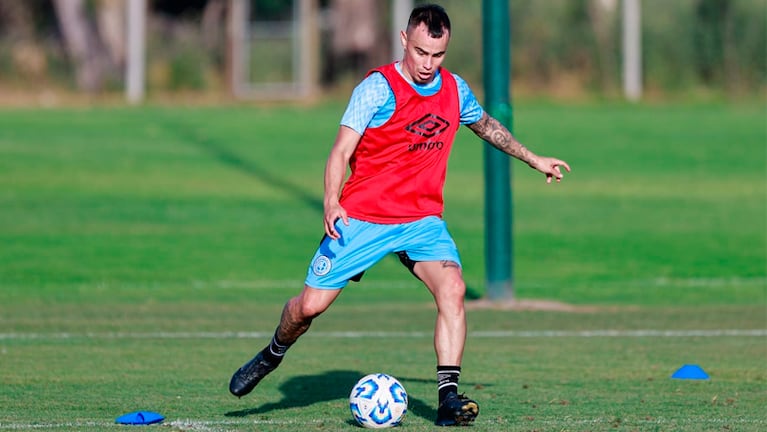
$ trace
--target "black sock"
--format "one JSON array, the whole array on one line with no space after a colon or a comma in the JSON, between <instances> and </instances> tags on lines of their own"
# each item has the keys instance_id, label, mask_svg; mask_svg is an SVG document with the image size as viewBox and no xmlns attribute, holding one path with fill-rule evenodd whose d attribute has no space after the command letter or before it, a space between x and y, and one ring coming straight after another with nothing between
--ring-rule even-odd
<instances>
[{"instance_id":1,"label":"black sock","mask_svg":"<svg viewBox=\"0 0 767 432\"><path fill-rule=\"evenodd\" d=\"M281 343L277 336L276 330L270 344L262 350L263 355L266 360L273 364L279 364L282 360L286 352L290 346L290 344Z\"/></svg>"},{"instance_id":2,"label":"black sock","mask_svg":"<svg viewBox=\"0 0 767 432\"><path fill-rule=\"evenodd\" d=\"M437 365L437 372L438 387L439 401L441 404L449 393L452 392L457 394L458 390L458 384L461 368L460 366L443 366Z\"/></svg>"}]
</instances>

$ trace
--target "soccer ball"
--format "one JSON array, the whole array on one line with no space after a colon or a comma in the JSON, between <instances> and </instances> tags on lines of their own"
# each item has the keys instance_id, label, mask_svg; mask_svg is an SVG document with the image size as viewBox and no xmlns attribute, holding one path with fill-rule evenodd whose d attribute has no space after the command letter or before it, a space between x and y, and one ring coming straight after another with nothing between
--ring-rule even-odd
<instances>
[{"instance_id":1,"label":"soccer ball","mask_svg":"<svg viewBox=\"0 0 767 432\"><path fill-rule=\"evenodd\" d=\"M385 428L395 426L400 424L407 411L408 401L407 393L399 381L393 377L384 373L369 374L361 379L354 385L350 395L350 409L355 420L362 426L369 428Z\"/></svg>"}]
</instances>

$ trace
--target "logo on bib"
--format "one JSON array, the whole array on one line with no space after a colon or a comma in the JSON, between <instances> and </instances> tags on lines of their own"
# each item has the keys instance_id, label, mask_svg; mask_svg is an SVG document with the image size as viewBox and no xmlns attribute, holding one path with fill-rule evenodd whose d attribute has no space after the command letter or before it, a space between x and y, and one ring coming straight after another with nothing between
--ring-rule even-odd
<instances>
[{"instance_id":1,"label":"logo on bib","mask_svg":"<svg viewBox=\"0 0 767 432\"><path fill-rule=\"evenodd\" d=\"M443 132L449 127L450 123L440 116L433 114L427 114L404 128L409 132L422 136L426 138L431 138Z\"/></svg>"},{"instance_id":2,"label":"logo on bib","mask_svg":"<svg viewBox=\"0 0 767 432\"><path fill-rule=\"evenodd\" d=\"M315 275L319 276L323 276L329 273L331 269L332 265L330 259L323 255L321 255L316 258L312 264L312 270Z\"/></svg>"}]
</instances>

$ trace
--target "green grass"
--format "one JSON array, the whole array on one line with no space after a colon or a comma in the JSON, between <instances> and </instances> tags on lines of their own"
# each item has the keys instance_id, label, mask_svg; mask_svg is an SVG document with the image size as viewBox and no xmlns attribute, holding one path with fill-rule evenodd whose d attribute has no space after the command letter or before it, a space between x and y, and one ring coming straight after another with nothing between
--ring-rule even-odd
<instances>
[{"instance_id":1,"label":"green grass","mask_svg":"<svg viewBox=\"0 0 767 432\"><path fill-rule=\"evenodd\" d=\"M351 385L363 374L383 370L401 379L411 397L410 412L401 430L430 430L435 412L434 358L431 341L434 313L428 293L393 259L385 259L349 288L289 353L285 364L249 397L234 399L225 389L232 372L268 340L285 300L300 290L308 262L322 233L322 171L344 106L329 104L314 107L124 108L65 110L5 110L0 117L0 430L100 430L125 428L112 424L118 415L144 408L166 415L165 430L356 430L346 405ZM471 309L461 389L480 402L482 412L472 430L503 431L563 430L756 431L767 428L767 226L767 126L764 107L716 105L561 105L522 103L515 107L515 134L537 152L566 159L574 169L560 185L550 185L520 162L513 163L515 296L522 300L550 300L573 305L577 312ZM468 130L460 132L447 176L445 217L461 251L471 295L484 294L484 194L481 145ZM669 379L674 370L686 363L700 364L712 377L704 382ZM342 336L356 330L365 337Z\"/></svg>"}]
</instances>

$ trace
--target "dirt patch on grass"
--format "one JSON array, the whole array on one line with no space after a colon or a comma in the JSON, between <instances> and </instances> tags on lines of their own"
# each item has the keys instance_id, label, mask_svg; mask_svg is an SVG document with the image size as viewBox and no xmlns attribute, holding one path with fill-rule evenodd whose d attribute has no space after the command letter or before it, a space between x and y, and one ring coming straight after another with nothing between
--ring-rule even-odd
<instances>
[{"instance_id":1,"label":"dirt patch on grass","mask_svg":"<svg viewBox=\"0 0 767 432\"><path fill-rule=\"evenodd\" d=\"M574 305L556 301L536 299L488 300L490 299L479 299L465 302L467 310L498 310L521 311L548 311L578 313L592 313L611 309L608 307L603 307L587 305Z\"/></svg>"}]
</instances>

